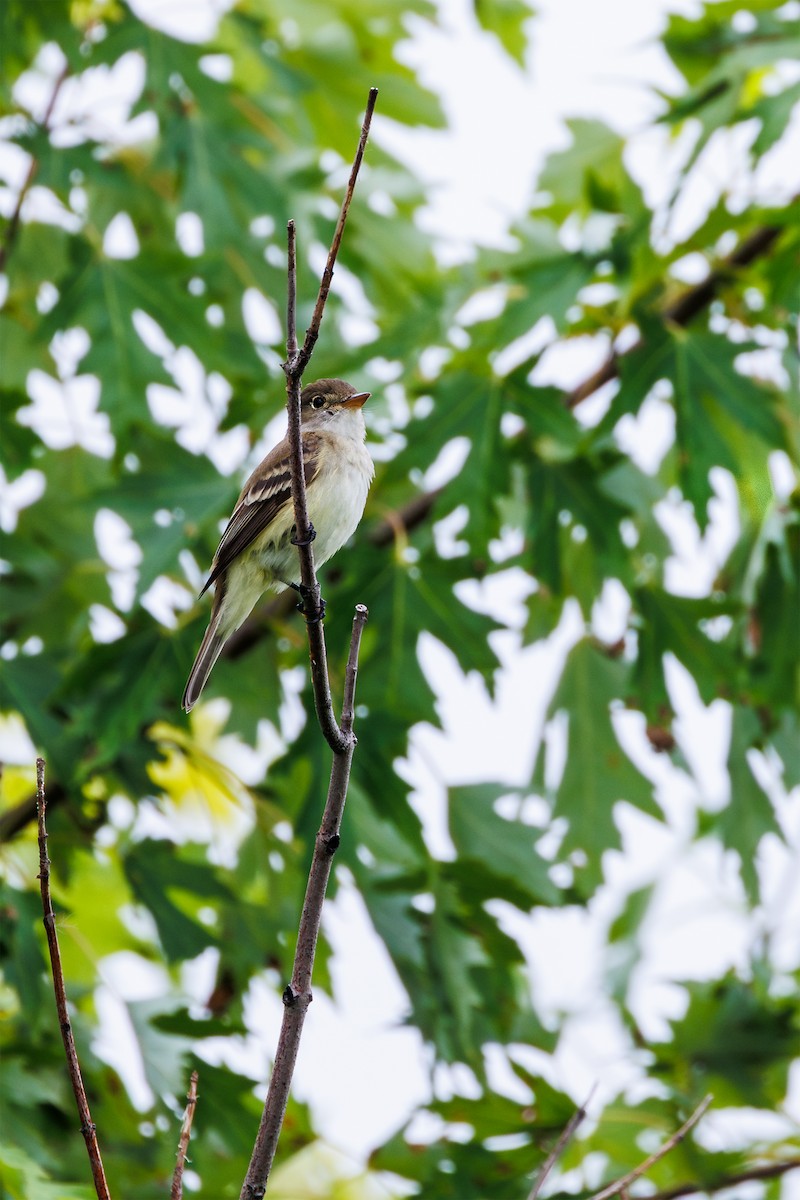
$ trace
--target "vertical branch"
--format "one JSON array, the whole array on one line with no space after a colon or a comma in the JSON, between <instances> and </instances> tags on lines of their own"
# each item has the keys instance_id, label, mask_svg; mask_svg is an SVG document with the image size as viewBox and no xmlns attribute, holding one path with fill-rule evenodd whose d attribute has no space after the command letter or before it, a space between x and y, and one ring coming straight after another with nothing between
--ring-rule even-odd
<instances>
[{"instance_id":1,"label":"vertical branch","mask_svg":"<svg viewBox=\"0 0 800 1200\"><path fill-rule=\"evenodd\" d=\"M296 328L296 229L294 220L290 219L287 224L287 325L287 362L292 364L298 351Z\"/></svg>"},{"instance_id":2,"label":"vertical branch","mask_svg":"<svg viewBox=\"0 0 800 1200\"><path fill-rule=\"evenodd\" d=\"M312 1000L311 982L323 904L335 852L339 844L341 823L356 740L352 731L358 656L363 630L369 615L366 606L358 604L354 616L346 675L342 714L342 731L347 740L346 752L334 754L326 804L316 841L299 928L291 982L283 993L284 1014L270 1084L250 1164L240 1195L240 1200L260 1200L264 1195L288 1101L290 1087L306 1013Z\"/></svg>"},{"instance_id":3,"label":"vertical branch","mask_svg":"<svg viewBox=\"0 0 800 1200\"><path fill-rule=\"evenodd\" d=\"M300 556L301 593L305 612L314 699L320 727L333 752L330 781L303 902L291 981L283 991L283 1018L269 1085L251 1159L241 1190L241 1200L259 1200L264 1195L285 1114L303 1025L312 1000L311 983L326 890L338 844L356 739L353 730L357 668L361 637L368 615L366 605L356 605L344 690L341 727L337 723L332 704L323 626L323 613L312 547L315 532L308 518L305 470L303 466L300 397L301 380L317 339L333 273L379 90L371 88L354 161L313 312L301 349L297 349L297 263L295 223L288 222L287 359L283 365L287 386L291 483L295 521L294 541Z\"/></svg>"},{"instance_id":4,"label":"vertical branch","mask_svg":"<svg viewBox=\"0 0 800 1200\"><path fill-rule=\"evenodd\" d=\"M69 1015L65 985L50 890L50 863L47 850L45 778L45 759L37 758L37 793L40 890L43 910L43 922L47 937L58 1017L65 1049L68 1071L81 1123L80 1128L85 1141L98 1200L111 1200L109 1193L96 1134L96 1127L92 1121L81 1073Z\"/></svg>"},{"instance_id":5,"label":"vertical branch","mask_svg":"<svg viewBox=\"0 0 800 1200\"><path fill-rule=\"evenodd\" d=\"M304 614L306 618L315 704L322 732L334 752L326 802L315 845L299 927L292 977L283 994L284 1013L271 1078L249 1167L241 1191L241 1200L259 1200L265 1193L285 1113L305 1017L312 998L311 981L324 901L337 845L356 741L353 731L354 703L359 648L368 613L366 606L356 605L345 680L341 726L336 721L332 706L322 619L323 611L311 547L315 534L308 517L302 441L300 388L302 376L315 345L377 97L377 88L370 91L358 146L311 321L302 349L298 349L296 331L296 232L293 220L288 222L287 335L287 361L282 365L287 379L287 411L295 527L294 541L299 553Z\"/></svg>"},{"instance_id":6,"label":"vertical branch","mask_svg":"<svg viewBox=\"0 0 800 1200\"><path fill-rule=\"evenodd\" d=\"M298 356L298 367L301 375L310 358L317 339L324 309L327 299L350 205L364 153L379 90L374 87L370 89L359 141L337 223L324 270L311 322L307 330L303 345Z\"/></svg>"},{"instance_id":7,"label":"vertical branch","mask_svg":"<svg viewBox=\"0 0 800 1200\"><path fill-rule=\"evenodd\" d=\"M182 1200L183 1194L183 1179L197 1099L198 1073L195 1069L191 1074L186 1106L180 1134L177 1156L170 1193L170 1200Z\"/></svg>"},{"instance_id":8,"label":"vertical branch","mask_svg":"<svg viewBox=\"0 0 800 1200\"><path fill-rule=\"evenodd\" d=\"M23 204L34 181L38 170L38 161L32 157L27 173L19 192L15 206L5 230L0 246L0 271L4 270L9 253L18 233ZM49 129L51 119L60 90L69 73L69 67L66 63L55 81L40 127L46 133Z\"/></svg>"},{"instance_id":9,"label":"vertical branch","mask_svg":"<svg viewBox=\"0 0 800 1200\"><path fill-rule=\"evenodd\" d=\"M300 565L302 608L307 624L312 682L316 711L323 734L334 752L341 753L345 748L345 743L335 717L329 683L326 646L322 622L323 608L314 562L312 545L315 534L308 515L301 426L301 390L302 367L297 367L298 357L296 330L296 233L294 220L287 224L288 261L287 292L287 360L284 367L287 378L287 410L294 513L294 542L298 549Z\"/></svg>"},{"instance_id":10,"label":"vertical branch","mask_svg":"<svg viewBox=\"0 0 800 1200\"><path fill-rule=\"evenodd\" d=\"M364 153L378 93L377 88L371 88L369 94L357 149L322 278L312 318L302 348L298 350L296 331L296 231L294 221L289 221L287 227L287 358L283 366L287 381L287 410L295 526L294 541L298 548L304 612L307 624L312 680L317 715L323 734L335 754L346 753L347 741L335 718L329 684L326 647L322 624L323 608L314 564L312 544L315 534L308 517L301 428L300 389L303 372L310 359L318 334L348 214Z\"/></svg>"}]
</instances>

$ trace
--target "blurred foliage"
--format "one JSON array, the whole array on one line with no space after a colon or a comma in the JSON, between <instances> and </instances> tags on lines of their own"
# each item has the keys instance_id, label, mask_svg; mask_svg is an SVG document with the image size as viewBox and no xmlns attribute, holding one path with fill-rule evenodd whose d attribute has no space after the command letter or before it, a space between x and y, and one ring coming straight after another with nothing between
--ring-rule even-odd
<instances>
[{"instance_id":1,"label":"blurred foliage","mask_svg":"<svg viewBox=\"0 0 800 1200\"><path fill-rule=\"evenodd\" d=\"M542 1012L508 912L591 910L623 843L622 809L654 831L670 819L645 764L665 755L697 799L692 840L724 846L753 935L737 971L704 980L675 980L680 1012L650 1041L640 1026L634 992L659 879L640 880L606 930L606 995L640 1076L635 1099L616 1095L562 1164L611 1178L631 1168L712 1089L725 1109L782 1113L798 1044L797 959L775 956L765 912L764 844L788 837L784 791L800 783L800 492L775 493L775 470L796 480L800 449L798 208L721 196L690 232L668 237L669 219L714 140L746 124L750 179L787 134L800 93L790 68L800 48L800 22L783 0L722 1L668 21L663 44L685 86L664 102L660 122L688 140L671 203L654 212L630 171L627 142L595 119L570 122L571 145L550 157L509 250L477 249L469 261L444 268L415 219L427 195L413 175L381 147L380 119L367 155L312 371L372 388L371 433L379 463L366 517L350 551L324 571L333 689L340 693L350 614L356 600L371 608L359 679L358 740L341 857L408 995L408 1019L426 1042L432 1067L428 1135L420 1144L411 1125L374 1153L373 1166L415 1184L429 1200L520 1199L574 1107L554 1059L568 1018ZM191 1157L200 1196L237 1196L259 1117L253 1079L219 1063L247 1056L247 997L255 978L283 989L330 757L309 716L303 629L281 604L265 604L189 719L178 702L208 608L194 599L249 453L281 406L285 220L293 215L300 231L300 327L310 316L319 246L328 244L369 85L380 86L380 118L442 129L440 103L395 56L409 20L437 21L431 0L237 0L209 42L181 41L146 24L124 0L5 0L0 9L0 171L5 179L0 312L3 618L0 706L6 743L27 746L2 774L0 1046L4 1057L2 1194L14 1200L87 1196L87 1170L63 1067L38 912L32 797L34 748L48 759L53 884L76 1034L111 1185L143 1199L166 1195L185 1085L195 1064L202 1078ZM503 764L444 798L453 853L444 862L427 843L402 770L413 726L439 723L437 679L425 675L420 648L433 637L492 693L501 632L517 644L563 647L531 780L517 790L501 783ZM711 811L683 753L670 672L676 661L689 673L701 703L724 705L730 717L729 804ZM374 1175L353 1176L320 1153L310 1112L293 1102L280 1151L276 1196L316 1173L325 1196L377 1195ZM536 373L546 352L581 336L609 349L619 336L630 349L614 362L604 405L572 403ZM161 980L154 1000L117 998L142 1074L136 1108L97 1034L108 962ZM753 1160L799 1153L790 1131L722 1153L691 1137L656 1168L655 1185L713 1184ZM676 513L707 549L724 492L737 528L713 578L688 589L674 585ZM537 25L520 0L474 0L475 20L518 67ZM719 274L687 326L669 320L687 255ZM402 521L452 442L467 456L414 522ZM596 615L611 584L624 599L624 618L614 641L598 637ZM718 270L732 248L764 226L777 233L751 261ZM657 461L636 448L655 410L672 430ZM525 619L485 601L525 575ZM642 747L634 762L619 732L623 715L638 718ZM213 968L206 995L192 995L188 979L200 960ZM321 946L315 986L331 989L329 948ZM445 1065L470 1087L442 1089Z\"/></svg>"}]
</instances>

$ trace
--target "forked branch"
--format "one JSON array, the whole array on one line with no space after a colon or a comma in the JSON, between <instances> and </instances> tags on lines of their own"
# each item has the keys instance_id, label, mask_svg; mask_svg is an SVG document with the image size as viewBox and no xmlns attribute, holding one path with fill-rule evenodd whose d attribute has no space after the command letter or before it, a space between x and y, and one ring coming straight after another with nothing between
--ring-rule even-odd
<instances>
[{"instance_id":1,"label":"forked branch","mask_svg":"<svg viewBox=\"0 0 800 1200\"><path fill-rule=\"evenodd\" d=\"M316 342L377 96L377 88L371 90L358 147L321 282L314 312L302 348L298 348L296 326L296 232L293 220L288 222L287 359L283 366L287 381L287 408L296 542L300 559L303 609L306 619L315 705L322 732L334 752L326 804L316 840L300 922L291 981L283 992L284 1012L272 1074L251 1161L241 1191L241 1200L259 1200L265 1193L285 1113L306 1012L312 1000L311 982L324 902L341 824L356 740L353 731L358 657L363 630L368 616L366 605L356 605L346 671L341 722L335 720L330 689L319 586L314 565L312 528L309 521L303 461L300 394L302 377Z\"/></svg>"},{"instance_id":2,"label":"forked branch","mask_svg":"<svg viewBox=\"0 0 800 1200\"><path fill-rule=\"evenodd\" d=\"M335 719L330 691L319 584L316 576L312 546L313 534L308 515L301 432L300 394L302 377L316 343L352 198L365 149L378 92L376 88L371 88L369 94L358 145L321 281L313 314L302 347L298 349L296 326L296 232L294 220L287 224L288 262L287 303L287 358L283 366L287 381L288 434L291 450L292 489L295 519L295 540L299 551L304 613L307 621L312 679L317 714L324 736L335 753L347 753L347 739Z\"/></svg>"},{"instance_id":3,"label":"forked branch","mask_svg":"<svg viewBox=\"0 0 800 1200\"><path fill-rule=\"evenodd\" d=\"M352 731L359 648L368 613L364 605L356 605L346 675L342 711L342 730L347 739L347 752L334 754L327 798L322 820L317 836L300 922L292 978L283 995L284 1013L270 1084L250 1164L239 1200L259 1200L264 1195L288 1101L290 1087L306 1013L312 1000L311 981L323 905L335 852L339 844L341 823L346 797L355 742Z\"/></svg>"}]
</instances>

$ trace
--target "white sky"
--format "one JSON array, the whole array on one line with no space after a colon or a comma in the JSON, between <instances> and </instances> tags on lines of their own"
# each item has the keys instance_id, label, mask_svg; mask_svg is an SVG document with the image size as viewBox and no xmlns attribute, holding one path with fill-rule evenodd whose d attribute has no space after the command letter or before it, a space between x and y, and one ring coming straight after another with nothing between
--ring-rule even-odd
<instances>
[{"instance_id":1,"label":"white sky","mask_svg":"<svg viewBox=\"0 0 800 1200\"><path fill-rule=\"evenodd\" d=\"M526 71L520 71L491 38L478 33L468 0L441 0L439 30L413 18L402 58L419 70L423 82L442 95L450 126L446 133L402 129L377 116L373 136L435 185L425 224L447 243L446 254L457 255L474 238L502 243L509 222L524 211L533 180L547 153L566 144L565 116L601 117L635 138L631 161L654 204L666 193L670 158L664 134L646 131L657 107L651 88L674 90L677 76L654 41L668 9L692 12L699 6L680 0L539 0ZM745 963L752 930L743 919L743 900L731 865L715 846L691 846L696 801L717 807L725 801L729 711L721 701L704 710L689 675L675 663L670 672L684 749L695 779L649 751L634 713L620 718L619 735L636 762L655 780L670 822L664 827L624 810L621 820L626 852L608 859L610 883L586 912L539 912L529 918L498 905L504 927L518 937L529 960L535 994L544 1014L571 1013L551 1079L581 1100L597 1079L596 1112L619 1085L635 1084L637 1073L610 1006L601 1001L603 932L627 891L659 875L662 884L646 929L652 950L639 973L636 990L643 1025L650 1034L663 1032L665 1018L681 1012L681 994L664 980L695 977ZM326 912L325 927L336 952L337 1005L318 994L307 1022L296 1078L298 1095L312 1103L320 1129L337 1145L359 1157L388 1135L427 1094L425 1054L414 1031L402 1027L406 1001L382 946L371 933L355 889L345 886ZM404 772L416 788L414 803L434 848L448 855L443 803L445 786L489 775L522 786L529 777L533 753L558 662L579 631L574 613L549 643L520 651L513 633L497 638L504 666L494 704L476 679L463 679L448 651L429 643L424 658L436 688L444 731L419 727ZM700 574L707 579L736 532L724 478L719 480L719 517L703 544L686 513L670 512L678 553L672 565L687 589ZM782 938L787 969L795 963L792 930L800 926L800 896L791 855L777 844L768 844L763 856L775 881L774 904L758 917L763 930ZM125 960L108 964L98 1006L107 1019L103 1050L123 1062L142 1100L145 1096L120 1034L120 996L159 991L160 979L134 975ZM220 0L135 0L134 9L165 28L206 37ZM280 1000L263 987L253 996L255 1034L244 1060L266 1071L280 1020ZM693 204L678 213L678 222L691 221L737 168L735 149L729 143L710 153L695 187ZM569 386L592 367L598 348L578 345L552 365L553 381ZM596 615L606 637L625 620L625 601L610 593ZM473 598L519 610L520 595L508 598L508 584L498 581L473 589ZM787 801L774 777L769 783L797 845L800 834L800 797ZM703 1123L704 1141L718 1148L728 1135L724 1115L712 1112ZM186 977L194 995L206 995L213 964L209 957ZM785 188L797 188L780 163L770 168ZM786 1181L784 1196L800 1197L800 1185ZM800 1120L800 1078L794 1090L794 1116ZM487 736L493 762L485 762ZM800 154L791 157L796 176ZM763 1136L779 1132L774 1122Z\"/></svg>"}]
</instances>

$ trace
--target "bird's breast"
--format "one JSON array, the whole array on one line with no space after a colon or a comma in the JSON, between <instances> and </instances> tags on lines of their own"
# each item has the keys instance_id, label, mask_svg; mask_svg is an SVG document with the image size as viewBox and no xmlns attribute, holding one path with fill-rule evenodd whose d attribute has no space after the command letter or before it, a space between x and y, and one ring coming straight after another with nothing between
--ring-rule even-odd
<instances>
[{"instance_id":1,"label":"bird's breast","mask_svg":"<svg viewBox=\"0 0 800 1200\"><path fill-rule=\"evenodd\" d=\"M336 553L355 531L362 516L374 470L372 460L363 443L348 437L337 437L334 449L310 485L307 494L309 517L317 533L314 548L315 564L320 565Z\"/></svg>"}]
</instances>

